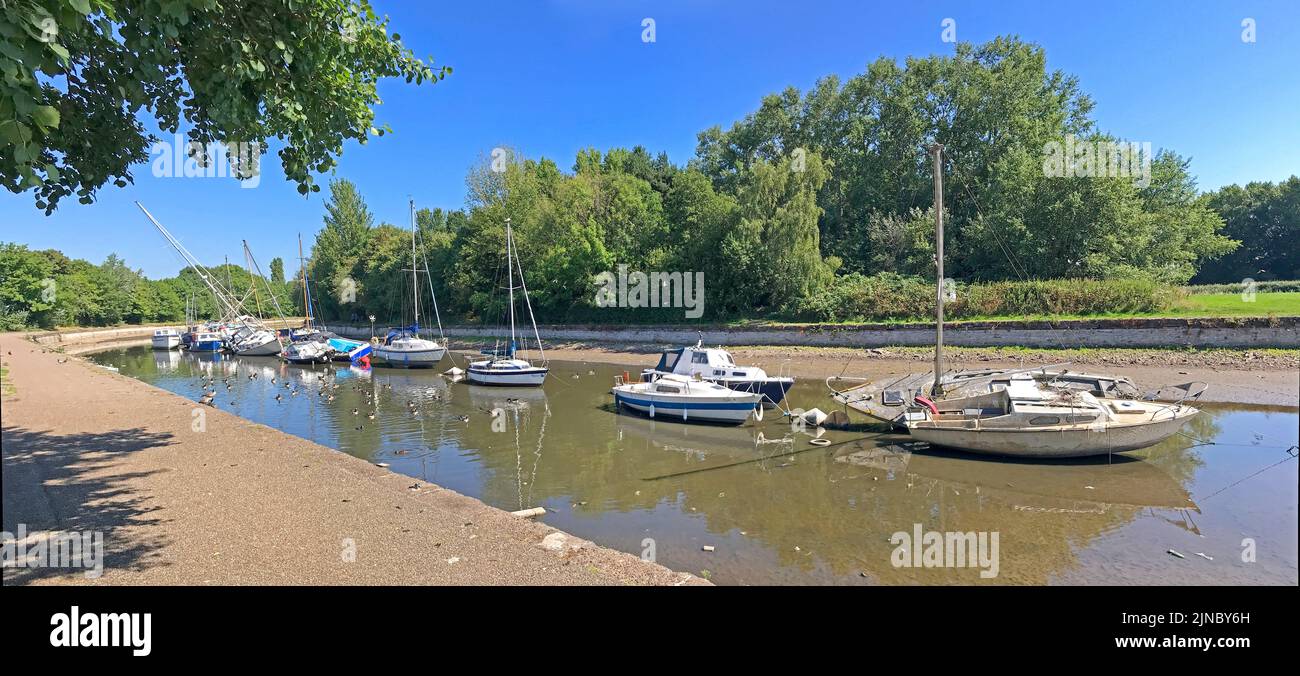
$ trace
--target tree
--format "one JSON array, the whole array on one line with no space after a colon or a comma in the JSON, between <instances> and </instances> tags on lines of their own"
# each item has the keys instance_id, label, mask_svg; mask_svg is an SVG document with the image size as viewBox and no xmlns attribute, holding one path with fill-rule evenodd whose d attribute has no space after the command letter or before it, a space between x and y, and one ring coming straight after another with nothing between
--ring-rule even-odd
<instances>
[{"instance_id":1,"label":"tree","mask_svg":"<svg viewBox=\"0 0 1300 676\"><path fill-rule=\"evenodd\" d=\"M1251 182L1244 186L1230 185L1202 197L1203 204L1221 214L1225 222L1224 234L1241 242L1241 247L1202 270L1194 281L1206 283L1238 282L1247 278L1258 280L1285 279L1300 279L1300 253L1296 244L1300 239L1300 177L1293 176L1283 182Z\"/></svg>"},{"instance_id":2,"label":"tree","mask_svg":"<svg viewBox=\"0 0 1300 676\"><path fill-rule=\"evenodd\" d=\"M284 271L284 262L282 258L277 257L270 260L270 278L272 283L277 284L282 284L285 282Z\"/></svg>"},{"instance_id":3,"label":"tree","mask_svg":"<svg viewBox=\"0 0 1300 676\"><path fill-rule=\"evenodd\" d=\"M358 270L372 233L373 217L355 185L346 179L336 179L330 182L331 197L326 206L325 226L317 236L312 249L310 267L313 297L326 317L343 315L342 309L346 306L350 312L358 307L358 300L364 293L364 285Z\"/></svg>"},{"instance_id":4,"label":"tree","mask_svg":"<svg viewBox=\"0 0 1300 676\"><path fill-rule=\"evenodd\" d=\"M0 4L0 62L6 74L0 82L0 184L12 192L34 192L36 206L50 214L63 197L75 194L81 203L92 203L99 187L110 181L120 187L134 180L131 166L146 161L157 138L147 132L141 118L155 122L164 131L175 135L184 123L190 156L210 161L209 149L219 144L236 149L230 167L238 179L254 175L269 138L284 143L279 153L286 177L304 194L320 190L311 174L330 170L348 139L362 142L391 130L375 127L373 107L379 102L377 83L381 77L402 77L409 83L437 82L451 72L416 57L365 0L40 0L15 0Z\"/></svg>"}]
</instances>

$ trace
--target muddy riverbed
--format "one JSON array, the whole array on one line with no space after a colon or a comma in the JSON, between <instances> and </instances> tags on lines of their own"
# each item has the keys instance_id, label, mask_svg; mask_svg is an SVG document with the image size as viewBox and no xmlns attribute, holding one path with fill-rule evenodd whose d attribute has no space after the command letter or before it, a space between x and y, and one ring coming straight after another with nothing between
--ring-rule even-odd
<instances>
[{"instance_id":1,"label":"muddy riverbed","mask_svg":"<svg viewBox=\"0 0 1300 676\"><path fill-rule=\"evenodd\" d=\"M615 375L630 369L628 365L573 361L552 361L553 376L542 389L503 389L449 383L435 372L287 365L270 358L243 359L150 351L146 346L93 354L93 361L193 400L200 396L204 375L215 377L217 407L509 510L545 506L548 525L726 584L1297 584L1297 465L1285 449L1297 443L1297 408L1209 404L1182 434L1147 450L1088 462L1004 462L928 450L901 437L864 430L820 432L833 445L813 446L815 432L796 429L777 412L738 428L690 425L615 413L608 390ZM998 534L997 577L981 577L981 566L933 568L900 565L891 535L920 531ZM802 378L789 395L793 407L832 409L821 378Z\"/></svg>"}]
</instances>

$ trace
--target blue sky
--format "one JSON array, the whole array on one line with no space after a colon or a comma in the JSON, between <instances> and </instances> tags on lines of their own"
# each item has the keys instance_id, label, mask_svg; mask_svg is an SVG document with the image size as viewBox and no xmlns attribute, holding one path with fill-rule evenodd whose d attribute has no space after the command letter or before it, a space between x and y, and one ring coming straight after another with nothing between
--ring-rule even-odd
<instances>
[{"instance_id":1,"label":"blue sky","mask_svg":"<svg viewBox=\"0 0 1300 676\"><path fill-rule=\"evenodd\" d=\"M416 88L397 81L382 83L377 122L390 124L396 133L364 145L348 144L336 173L357 183L379 221L405 224L408 195L422 207L459 208L464 200L466 170L495 146L513 146L529 157L549 156L568 169L579 148L644 145L681 163L693 156L697 132L713 125L728 126L756 108L762 96L790 86L806 89L824 74L853 75L877 58L952 52L941 39L942 21L952 17L961 41L979 42L1010 33L1045 47L1050 67L1075 74L1096 103L1094 116L1103 130L1128 140L1147 141L1187 156L1203 190L1253 180L1280 180L1300 171L1300 2L1271 2L826 2L809 9L790 1L686 0L675 1L573 0L453 3L375 0L413 51L456 69L443 83ZM182 263L132 204L139 199L205 263L242 262L240 240L246 238L264 268L277 255L294 271L298 232L308 250L321 222L326 191L304 199L285 181L274 155L266 157L259 187L245 190L231 179L154 178L147 164L137 168L135 186L102 189L97 203L86 207L67 200L51 218L34 209L31 196L0 192L0 238L99 262L114 251L151 277L174 275ZM1242 19L1255 19L1256 43L1242 42ZM642 42L642 19L655 19L655 43Z\"/></svg>"}]
</instances>

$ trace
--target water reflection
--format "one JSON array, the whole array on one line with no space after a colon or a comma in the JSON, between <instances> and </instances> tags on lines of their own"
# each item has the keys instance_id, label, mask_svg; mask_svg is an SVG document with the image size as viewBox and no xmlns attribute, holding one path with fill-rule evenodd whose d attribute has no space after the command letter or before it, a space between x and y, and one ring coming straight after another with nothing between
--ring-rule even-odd
<instances>
[{"instance_id":1,"label":"water reflection","mask_svg":"<svg viewBox=\"0 0 1300 676\"><path fill-rule=\"evenodd\" d=\"M267 358L237 359L134 349L101 354L96 360L195 400L208 382L217 390L215 406L510 510L546 506L545 522L602 544L640 555L651 541L658 561L672 568L707 574L721 583L1033 584L1054 582L1296 584L1296 464L1290 463L1206 500L1206 496L1276 460L1278 445L1296 442L1296 410L1263 411L1213 406L1178 435L1147 451L1085 460L1016 462L937 452L897 435L835 431L819 432L832 445L819 448L808 443L818 432L797 430L774 414L757 426L713 427L616 414L610 405L609 385L625 367L555 362L546 388L498 388L449 383L434 372L289 365ZM1000 575L985 581L974 568L895 568L889 535L915 526L937 531L997 531L1000 535ZM833 409L817 382L801 382L789 393L794 407ZM1237 554L1244 533L1267 541L1267 557L1246 565ZM1189 560L1173 562L1166 549L1188 550Z\"/></svg>"}]
</instances>

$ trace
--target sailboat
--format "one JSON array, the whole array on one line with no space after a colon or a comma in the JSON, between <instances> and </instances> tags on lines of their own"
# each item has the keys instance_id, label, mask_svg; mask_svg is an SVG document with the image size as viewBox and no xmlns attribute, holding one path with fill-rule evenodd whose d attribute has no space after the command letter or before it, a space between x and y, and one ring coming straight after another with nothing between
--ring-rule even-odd
<instances>
[{"instance_id":1,"label":"sailboat","mask_svg":"<svg viewBox=\"0 0 1300 676\"><path fill-rule=\"evenodd\" d=\"M934 368L930 374L913 374L842 391L831 390L835 399L849 407L905 428L913 438L938 446L974 453L1037 458L1067 458L1109 454L1144 448L1176 434L1199 410L1191 406L1206 389L1183 385L1183 396L1171 403L1129 399L1137 390L1126 377L1074 374L1054 368L945 373L943 356L944 262L943 252L942 145L937 143L930 147L934 165L934 208L936 220L936 334Z\"/></svg>"},{"instance_id":2,"label":"sailboat","mask_svg":"<svg viewBox=\"0 0 1300 676\"><path fill-rule=\"evenodd\" d=\"M299 331L289 331L290 342L281 351L281 358L291 363L305 364L330 362L337 350L329 344L329 337L319 330L313 327L313 305L309 285L309 278L302 250L301 236L299 236L299 257L302 272L303 300L306 317L304 327Z\"/></svg>"},{"instance_id":3,"label":"sailboat","mask_svg":"<svg viewBox=\"0 0 1300 676\"><path fill-rule=\"evenodd\" d=\"M377 364L408 368L431 367L443 358L447 349L435 341L420 337L419 332L420 313L418 271L416 257L416 236L417 232L414 203L412 199L410 206L412 257L411 261L414 319L412 326L390 330L381 345L375 347L372 352Z\"/></svg>"},{"instance_id":4,"label":"sailboat","mask_svg":"<svg viewBox=\"0 0 1300 676\"><path fill-rule=\"evenodd\" d=\"M469 382L482 385L511 386L541 386L549 371L544 362L542 366L535 366L528 361L516 357L517 345L514 299L514 269L518 266L520 288L523 295L539 351L542 351L540 339L532 312L522 268L514 248L512 225L510 219L506 219L506 247L509 306L508 310L510 330L509 342L506 348L483 351L491 358L470 363L467 375Z\"/></svg>"}]
</instances>

